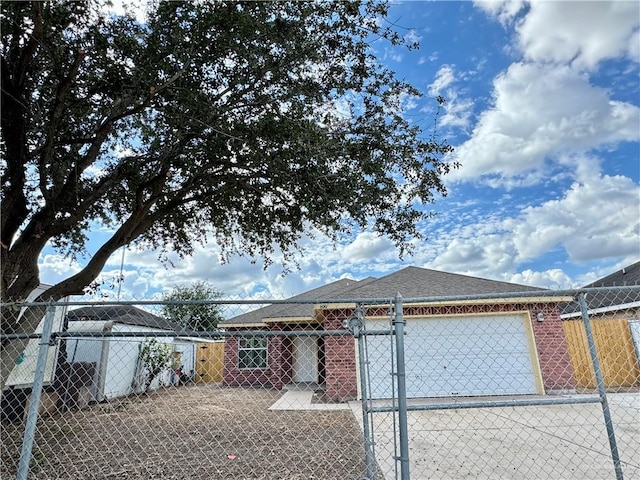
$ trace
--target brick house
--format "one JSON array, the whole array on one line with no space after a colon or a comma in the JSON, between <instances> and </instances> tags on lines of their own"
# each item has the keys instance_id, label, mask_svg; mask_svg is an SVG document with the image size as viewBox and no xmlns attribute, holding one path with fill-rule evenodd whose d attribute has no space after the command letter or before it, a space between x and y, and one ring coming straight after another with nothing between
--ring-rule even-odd
<instances>
[{"instance_id":1,"label":"brick house","mask_svg":"<svg viewBox=\"0 0 640 480\"><path fill-rule=\"evenodd\" d=\"M574 390L575 383L557 302L570 300L535 294L543 289L414 267L408 267L380 278L369 278L359 281L343 279L291 298L289 303L276 303L230 319L220 325L227 330L248 336L227 338L225 348L224 383L230 386L258 386L279 389L291 383L308 383L322 386L329 397L340 401L359 397L359 370L357 341L351 335L341 335L344 321L355 313L355 300L370 299L364 311L366 330L379 332L390 329L389 301L399 291L405 299L403 314L406 321L405 351L407 397L431 397L536 394ZM374 398L392 397L392 335L367 335L365 345L369 394Z\"/></svg>"}]
</instances>

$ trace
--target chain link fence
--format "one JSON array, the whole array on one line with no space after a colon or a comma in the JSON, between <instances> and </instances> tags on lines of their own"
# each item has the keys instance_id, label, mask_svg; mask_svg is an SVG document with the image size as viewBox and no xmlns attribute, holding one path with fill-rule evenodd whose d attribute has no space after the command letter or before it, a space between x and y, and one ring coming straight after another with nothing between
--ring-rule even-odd
<instances>
[{"instance_id":1,"label":"chain link fence","mask_svg":"<svg viewBox=\"0 0 640 480\"><path fill-rule=\"evenodd\" d=\"M4 304L2 310L41 319L35 333L3 334L3 375L0 477L26 479L85 478L389 479L464 478L639 478L640 470L640 365L640 286L572 291L543 291L428 298L309 298L300 300L181 302L181 317L166 318L166 304L148 301L87 303L71 302ZM198 316L211 315L211 305L221 321L215 331L193 331L187 326L211 324Z\"/></svg>"}]
</instances>

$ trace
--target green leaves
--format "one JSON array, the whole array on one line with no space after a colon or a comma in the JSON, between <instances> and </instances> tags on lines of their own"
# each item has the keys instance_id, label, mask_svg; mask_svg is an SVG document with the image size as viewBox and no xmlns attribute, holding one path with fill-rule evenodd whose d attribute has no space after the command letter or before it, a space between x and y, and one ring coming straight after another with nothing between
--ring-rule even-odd
<instances>
[{"instance_id":1,"label":"green leaves","mask_svg":"<svg viewBox=\"0 0 640 480\"><path fill-rule=\"evenodd\" d=\"M171 368L173 359L173 349L172 344L161 342L155 338L151 338L140 345L139 359L145 371L144 392L148 391L154 379L156 378L164 371Z\"/></svg>"},{"instance_id":2,"label":"green leaves","mask_svg":"<svg viewBox=\"0 0 640 480\"><path fill-rule=\"evenodd\" d=\"M164 317L180 325L185 329L197 331L212 331L216 330L218 325L224 318L220 310L219 306L210 302L216 299L222 298L223 294L208 283L203 281L197 281L188 286L177 286L167 293L163 295L162 300L165 302L171 302L162 306L162 313Z\"/></svg>"},{"instance_id":3,"label":"green leaves","mask_svg":"<svg viewBox=\"0 0 640 480\"><path fill-rule=\"evenodd\" d=\"M302 234L318 229L330 235L367 227L391 238L401 250L417 235L416 222L430 215L423 206L446 191L439 175L450 166L442 160L451 148L405 119L401 100L404 95L419 96L421 92L397 78L376 59L369 45L373 40L402 44L401 37L379 19L387 13L385 2L153 2L146 24L106 12L99 3L2 2L2 157L2 242L9 248L2 251L3 296L11 284L19 296L22 283L33 283L38 252L49 242L71 256L82 252L89 237L83 233L94 221L113 227L113 234L83 271L53 289L57 296L80 290L94 279L113 250L130 243L188 255L196 242L215 237L226 254L234 252L263 256L267 264L275 249L291 254ZM19 275L29 275L29 282L14 282Z\"/></svg>"}]
</instances>

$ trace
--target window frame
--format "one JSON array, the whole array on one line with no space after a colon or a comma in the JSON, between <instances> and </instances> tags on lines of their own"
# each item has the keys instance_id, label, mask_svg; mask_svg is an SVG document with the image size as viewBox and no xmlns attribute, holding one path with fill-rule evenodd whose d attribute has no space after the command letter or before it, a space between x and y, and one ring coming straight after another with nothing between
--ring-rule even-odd
<instances>
[{"instance_id":1,"label":"window frame","mask_svg":"<svg viewBox=\"0 0 640 480\"><path fill-rule=\"evenodd\" d=\"M239 370L264 370L268 369L268 349L269 343L267 337L242 337L238 339L238 357L237 366ZM249 359L249 361L243 361L243 359Z\"/></svg>"}]
</instances>

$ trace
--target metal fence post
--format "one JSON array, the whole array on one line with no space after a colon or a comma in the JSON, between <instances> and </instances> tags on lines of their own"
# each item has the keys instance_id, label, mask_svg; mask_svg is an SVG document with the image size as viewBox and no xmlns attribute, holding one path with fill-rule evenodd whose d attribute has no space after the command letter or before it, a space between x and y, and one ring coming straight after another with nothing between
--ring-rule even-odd
<instances>
[{"instance_id":1,"label":"metal fence post","mask_svg":"<svg viewBox=\"0 0 640 480\"><path fill-rule=\"evenodd\" d=\"M403 316L403 299L400 293L396 293L394 309L395 311L394 320L395 334L396 340L397 368L398 410L399 441L400 445L400 462L401 480L410 480L409 458L408 437L407 405L406 390L405 355L404 354L404 328L405 322Z\"/></svg>"},{"instance_id":2,"label":"metal fence post","mask_svg":"<svg viewBox=\"0 0 640 480\"><path fill-rule=\"evenodd\" d=\"M369 421L369 414L367 389L366 372L368 359L365 358L364 343L365 342L364 317L362 307L358 304L356 307L355 316L349 321L349 328L357 339L358 344L359 374L361 397L361 402L363 425L364 446L365 452L366 478L370 480L375 480L375 461Z\"/></svg>"},{"instance_id":3,"label":"metal fence post","mask_svg":"<svg viewBox=\"0 0 640 480\"><path fill-rule=\"evenodd\" d=\"M600 401L602 408L607 431L610 448L617 480L623 480L623 475L617 445L606 392L606 387L604 383L593 335L584 293L580 293L578 296L582 317L584 324L590 354L594 369Z\"/></svg>"},{"instance_id":4,"label":"metal fence post","mask_svg":"<svg viewBox=\"0 0 640 480\"><path fill-rule=\"evenodd\" d=\"M17 480L26 480L28 476L32 450L35 435L36 425L38 419L41 396L43 388L45 370L48 350L50 345L52 330L56 307L52 306L47 306L42 333L30 399L18 469L16 477Z\"/></svg>"}]
</instances>

